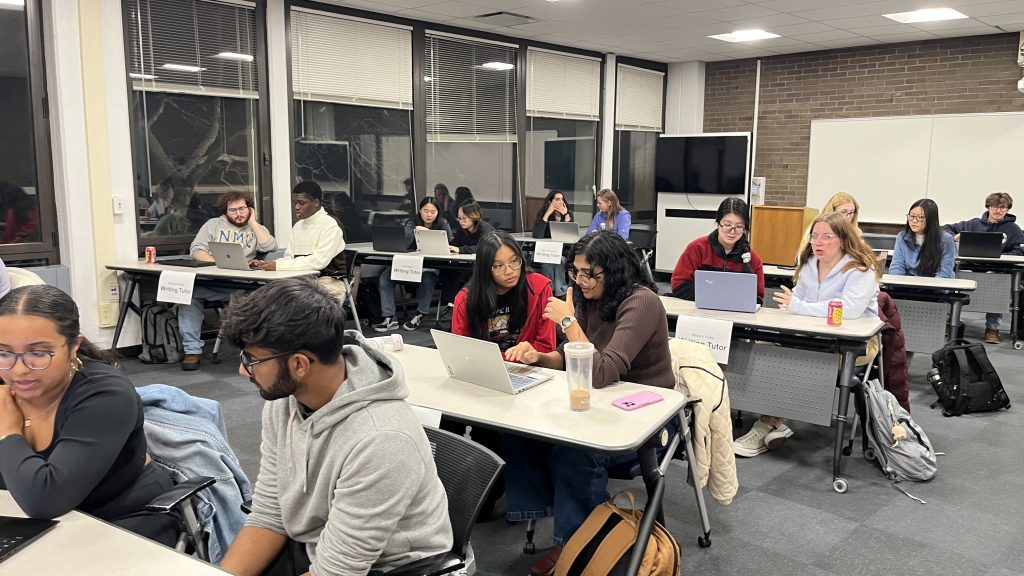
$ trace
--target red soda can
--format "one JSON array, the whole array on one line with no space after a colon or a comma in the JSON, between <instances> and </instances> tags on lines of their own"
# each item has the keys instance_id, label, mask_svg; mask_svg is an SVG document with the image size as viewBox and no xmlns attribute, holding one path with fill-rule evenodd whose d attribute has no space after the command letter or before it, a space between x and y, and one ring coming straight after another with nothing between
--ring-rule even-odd
<instances>
[{"instance_id":1,"label":"red soda can","mask_svg":"<svg viewBox=\"0 0 1024 576\"><path fill-rule=\"evenodd\" d=\"M156 249L154 246L147 246L145 249L145 258L147 264L154 264L157 262Z\"/></svg>"},{"instance_id":2,"label":"red soda can","mask_svg":"<svg viewBox=\"0 0 1024 576\"><path fill-rule=\"evenodd\" d=\"M828 302L827 317L827 323L831 326L839 326L842 324L843 310L843 304L841 300L832 300Z\"/></svg>"}]
</instances>

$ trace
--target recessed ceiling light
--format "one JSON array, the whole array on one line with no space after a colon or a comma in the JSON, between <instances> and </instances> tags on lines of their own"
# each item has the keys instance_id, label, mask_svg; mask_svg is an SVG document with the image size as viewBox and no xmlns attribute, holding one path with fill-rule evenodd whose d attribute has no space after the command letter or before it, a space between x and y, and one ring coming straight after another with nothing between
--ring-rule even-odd
<instances>
[{"instance_id":1,"label":"recessed ceiling light","mask_svg":"<svg viewBox=\"0 0 1024 576\"><path fill-rule=\"evenodd\" d=\"M726 34L711 35L707 37L730 42L743 42L781 37L777 34L772 33L759 29L751 29L749 30L741 30Z\"/></svg>"},{"instance_id":2,"label":"recessed ceiling light","mask_svg":"<svg viewBox=\"0 0 1024 576\"><path fill-rule=\"evenodd\" d=\"M158 78L157 76L151 74L131 73L130 72L129 76L134 79L145 80L154 80Z\"/></svg>"},{"instance_id":3,"label":"recessed ceiling light","mask_svg":"<svg viewBox=\"0 0 1024 576\"><path fill-rule=\"evenodd\" d=\"M502 71L506 71L514 69L514 64L494 61L495 62L488 62L481 65L480 64L480 68L491 70Z\"/></svg>"},{"instance_id":4,"label":"recessed ceiling light","mask_svg":"<svg viewBox=\"0 0 1024 576\"><path fill-rule=\"evenodd\" d=\"M223 59L243 61L246 62L252 62L254 59L253 55L231 52L220 52L215 57Z\"/></svg>"},{"instance_id":5,"label":"recessed ceiling light","mask_svg":"<svg viewBox=\"0 0 1024 576\"><path fill-rule=\"evenodd\" d=\"M167 64L163 64L161 68L176 71L196 73L206 70L206 68L195 66L188 65L174 64L169 63Z\"/></svg>"},{"instance_id":6,"label":"recessed ceiling light","mask_svg":"<svg viewBox=\"0 0 1024 576\"><path fill-rule=\"evenodd\" d=\"M883 16L890 19L904 24L947 20L962 19L968 18L968 16L950 8L935 8L931 9L924 9L908 12L885 14Z\"/></svg>"},{"instance_id":7,"label":"recessed ceiling light","mask_svg":"<svg viewBox=\"0 0 1024 576\"><path fill-rule=\"evenodd\" d=\"M25 4L25 0L0 0L0 5L6 5L23 7Z\"/></svg>"}]
</instances>

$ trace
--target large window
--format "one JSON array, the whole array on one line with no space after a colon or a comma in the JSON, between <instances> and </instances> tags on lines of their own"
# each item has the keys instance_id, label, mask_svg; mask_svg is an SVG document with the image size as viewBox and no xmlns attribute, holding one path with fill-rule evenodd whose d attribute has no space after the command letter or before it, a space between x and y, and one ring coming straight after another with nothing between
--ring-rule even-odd
<instances>
[{"instance_id":1,"label":"large window","mask_svg":"<svg viewBox=\"0 0 1024 576\"><path fill-rule=\"evenodd\" d=\"M39 6L35 0L29 0L22 4L0 4L0 112L3 116L0 138L0 254L7 263L53 263L58 261L57 248L54 242L55 216L50 170L48 131L42 105L45 92L41 51Z\"/></svg>"},{"instance_id":2,"label":"large window","mask_svg":"<svg viewBox=\"0 0 1024 576\"><path fill-rule=\"evenodd\" d=\"M133 163L135 172L140 246L155 245L184 249L207 219L220 215L215 207L218 196L231 190L252 193L258 208L269 206L269 187L261 176L261 164L257 159L260 152L258 55L255 6L251 2L206 0L124 0L129 74L132 92ZM270 224L270 210L257 211L262 222Z\"/></svg>"},{"instance_id":3,"label":"large window","mask_svg":"<svg viewBox=\"0 0 1024 576\"><path fill-rule=\"evenodd\" d=\"M655 149L658 135L663 129L664 72L619 64L617 65L615 136L613 147L613 187L616 191L622 204L632 212L634 221L653 221L656 197L654 189Z\"/></svg>"}]
</instances>

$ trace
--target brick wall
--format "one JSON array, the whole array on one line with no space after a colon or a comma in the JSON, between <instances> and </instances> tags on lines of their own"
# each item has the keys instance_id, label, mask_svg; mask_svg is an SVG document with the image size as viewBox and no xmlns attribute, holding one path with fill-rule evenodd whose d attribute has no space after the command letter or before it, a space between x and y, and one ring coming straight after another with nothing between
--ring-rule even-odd
<instances>
[{"instance_id":1,"label":"brick wall","mask_svg":"<svg viewBox=\"0 0 1024 576\"><path fill-rule=\"evenodd\" d=\"M760 106L754 175L766 176L767 204L801 206L805 203L811 119L989 112L1024 111L1024 96L1015 89L1022 72L1016 63L1017 33L833 50L762 58ZM753 59L708 63L706 67L704 132L751 131L753 122L753 105L756 64Z\"/></svg>"}]
</instances>

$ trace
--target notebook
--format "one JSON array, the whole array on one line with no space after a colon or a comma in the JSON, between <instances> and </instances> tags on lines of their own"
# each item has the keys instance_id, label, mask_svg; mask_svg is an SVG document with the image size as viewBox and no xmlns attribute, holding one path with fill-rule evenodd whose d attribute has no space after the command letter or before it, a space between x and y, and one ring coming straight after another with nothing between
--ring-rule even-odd
<instances>
[{"instance_id":1,"label":"notebook","mask_svg":"<svg viewBox=\"0 0 1024 576\"><path fill-rule=\"evenodd\" d=\"M57 520L36 519L0 516L0 562L6 559L25 547L31 542L58 524Z\"/></svg>"},{"instance_id":2,"label":"notebook","mask_svg":"<svg viewBox=\"0 0 1024 576\"><path fill-rule=\"evenodd\" d=\"M444 230L422 230L416 229L414 233L418 251L426 255L431 255L446 256L450 254L449 244L447 234Z\"/></svg>"},{"instance_id":3,"label":"notebook","mask_svg":"<svg viewBox=\"0 0 1024 576\"><path fill-rule=\"evenodd\" d=\"M757 311L759 307L757 303L757 278L755 274L734 272L698 270L695 273L695 303L697 308L705 309L751 313Z\"/></svg>"},{"instance_id":4,"label":"notebook","mask_svg":"<svg viewBox=\"0 0 1024 576\"><path fill-rule=\"evenodd\" d=\"M558 242L575 244L580 238L579 226L577 222L560 222L548 221L551 239Z\"/></svg>"},{"instance_id":5,"label":"notebook","mask_svg":"<svg viewBox=\"0 0 1024 576\"><path fill-rule=\"evenodd\" d=\"M209 245L210 252L213 257L218 268L245 271L250 271L249 261L241 244L230 242L210 242Z\"/></svg>"},{"instance_id":6,"label":"notebook","mask_svg":"<svg viewBox=\"0 0 1024 576\"><path fill-rule=\"evenodd\" d=\"M371 227L371 237L374 251L402 253L410 252L410 247L405 237L404 226L386 225L375 225Z\"/></svg>"},{"instance_id":7,"label":"notebook","mask_svg":"<svg viewBox=\"0 0 1024 576\"><path fill-rule=\"evenodd\" d=\"M966 231L960 233L958 256L965 257L992 258L1000 258L1005 237L1002 233L996 232L970 232Z\"/></svg>"},{"instance_id":8,"label":"notebook","mask_svg":"<svg viewBox=\"0 0 1024 576\"><path fill-rule=\"evenodd\" d=\"M444 363L450 377L466 382L508 394L517 394L551 379L551 375L543 370L525 365L505 362L497 344L493 342L467 337L432 329L431 335Z\"/></svg>"}]
</instances>

